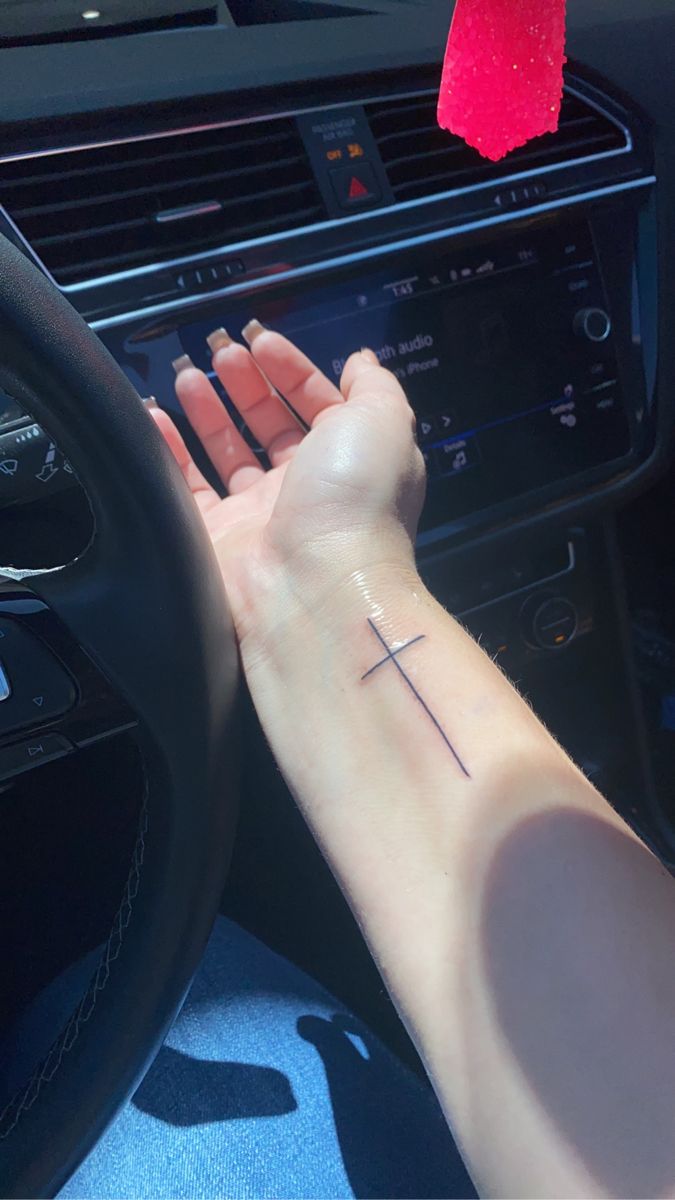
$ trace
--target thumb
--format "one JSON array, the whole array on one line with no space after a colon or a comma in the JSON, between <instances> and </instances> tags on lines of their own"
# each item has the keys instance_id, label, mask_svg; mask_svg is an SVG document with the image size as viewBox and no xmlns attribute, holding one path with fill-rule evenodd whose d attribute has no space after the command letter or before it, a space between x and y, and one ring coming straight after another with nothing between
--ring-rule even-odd
<instances>
[{"instance_id":1,"label":"thumb","mask_svg":"<svg viewBox=\"0 0 675 1200\"><path fill-rule=\"evenodd\" d=\"M412 430L415 430L415 416L409 404L406 396L397 378L388 370L380 365L376 356L372 350L364 349L359 352L352 354L345 365L339 386L346 401L376 408L386 407L389 411L408 421Z\"/></svg>"}]
</instances>

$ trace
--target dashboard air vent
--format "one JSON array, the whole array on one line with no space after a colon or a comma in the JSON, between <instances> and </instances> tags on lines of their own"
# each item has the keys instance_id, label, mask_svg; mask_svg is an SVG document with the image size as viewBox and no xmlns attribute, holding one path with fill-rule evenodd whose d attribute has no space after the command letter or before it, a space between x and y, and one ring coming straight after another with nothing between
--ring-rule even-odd
<instances>
[{"instance_id":1,"label":"dashboard air vent","mask_svg":"<svg viewBox=\"0 0 675 1200\"><path fill-rule=\"evenodd\" d=\"M365 106L367 114L397 202L406 201L461 187L469 186L521 170L526 171L626 148L626 138L622 129L592 105L567 91L564 96L559 131L535 139L497 164L489 163L460 139L439 128L436 119L436 96L429 94Z\"/></svg>"},{"instance_id":2,"label":"dashboard air vent","mask_svg":"<svg viewBox=\"0 0 675 1200\"><path fill-rule=\"evenodd\" d=\"M0 163L0 203L59 283L67 284L315 222L326 216L303 144L293 122L282 118L248 125L206 130L50 154Z\"/></svg>"}]
</instances>

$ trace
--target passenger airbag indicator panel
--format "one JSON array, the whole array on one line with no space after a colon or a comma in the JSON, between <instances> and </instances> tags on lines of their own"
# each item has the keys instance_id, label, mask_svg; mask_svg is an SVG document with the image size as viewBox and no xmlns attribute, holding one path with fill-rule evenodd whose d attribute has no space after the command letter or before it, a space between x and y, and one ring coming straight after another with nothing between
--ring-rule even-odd
<instances>
[{"instance_id":1,"label":"passenger airbag indicator panel","mask_svg":"<svg viewBox=\"0 0 675 1200\"><path fill-rule=\"evenodd\" d=\"M394 198L369 124L362 108L351 106L346 108L306 114L299 117L297 123L315 173L329 216L339 217L393 202Z\"/></svg>"}]
</instances>

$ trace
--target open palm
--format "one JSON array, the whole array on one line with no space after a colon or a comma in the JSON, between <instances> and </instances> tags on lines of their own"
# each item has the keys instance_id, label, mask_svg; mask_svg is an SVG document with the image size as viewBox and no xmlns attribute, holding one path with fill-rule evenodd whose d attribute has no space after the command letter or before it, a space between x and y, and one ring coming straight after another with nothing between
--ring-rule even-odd
<instances>
[{"instance_id":1,"label":"open palm","mask_svg":"<svg viewBox=\"0 0 675 1200\"><path fill-rule=\"evenodd\" d=\"M387 555L393 548L408 555L423 498L425 465L414 441L414 416L398 383L368 351L351 356L343 373L340 391L291 341L254 323L246 328L251 350L219 331L210 336L214 369L232 401L268 457L270 469L263 467L242 437L205 373L185 359L177 360L176 394L229 494L222 500L199 471L172 419L160 408L152 413L175 456L203 516L218 555L238 632L244 634L251 585L282 565L324 548L326 563L337 567L348 559L351 546L369 544L371 553Z\"/></svg>"}]
</instances>

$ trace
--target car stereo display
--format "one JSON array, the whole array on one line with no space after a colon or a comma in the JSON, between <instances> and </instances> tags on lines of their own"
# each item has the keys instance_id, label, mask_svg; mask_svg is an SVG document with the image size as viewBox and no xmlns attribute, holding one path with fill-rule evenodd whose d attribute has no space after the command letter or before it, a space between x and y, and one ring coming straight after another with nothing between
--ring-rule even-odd
<instances>
[{"instance_id":1,"label":"car stereo display","mask_svg":"<svg viewBox=\"0 0 675 1200\"><path fill-rule=\"evenodd\" d=\"M349 353L368 345L401 381L417 414L419 439L428 464L428 495L420 529L425 532L621 457L630 451L630 429L618 386L610 319L587 225L559 229L542 229L478 248L428 249L414 257L399 257L385 269L353 268L325 285L304 284L207 303L188 312L109 330L103 338L142 395L154 394L165 407L176 409L171 361L184 352L207 371L211 370L205 336L221 324L236 338L252 316L291 337L336 383Z\"/></svg>"}]
</instances>

